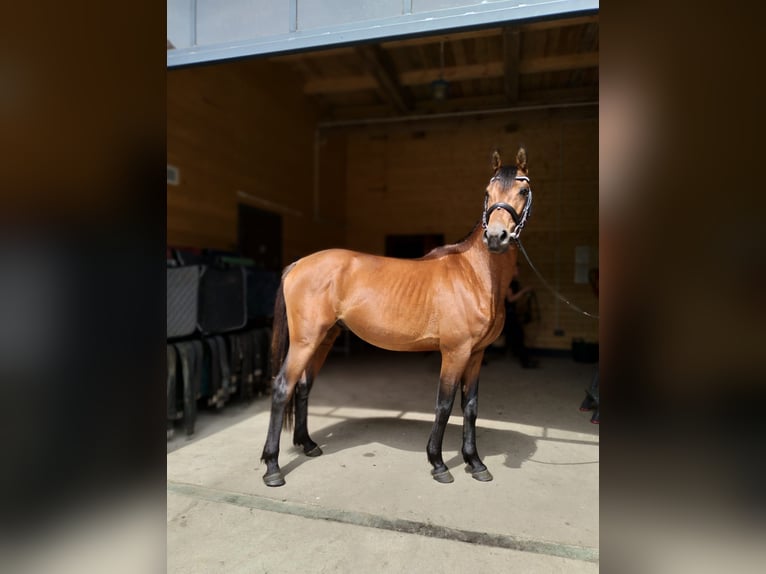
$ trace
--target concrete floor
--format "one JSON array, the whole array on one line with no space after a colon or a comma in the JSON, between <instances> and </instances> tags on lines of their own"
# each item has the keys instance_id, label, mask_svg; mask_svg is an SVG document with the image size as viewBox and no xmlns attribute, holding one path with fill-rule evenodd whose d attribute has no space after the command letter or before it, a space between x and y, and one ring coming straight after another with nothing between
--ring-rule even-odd
<instances>
[{"instance_id":1,"label":"concrete floor","mask_svg":"<svg viewBox=\"0 0 766 574\"><path fill-rule=\"evenodd\" d=\"M495 481L480 484L464 472L460 449L462 419L458 401L444 438L444 459L456 479L453 484L439 484L430 477L425 447L432 424L440 357L436 354L399 354L370 350L349 356L332 355L318 378L310 399L309 430L325 455L310 459L291 444L291 436L283 432L280 462L287 484L279 488L266 488L261 479L266 467L258 460L267 433L269 400L263 396L249 405L229 405L220 413L202 413L193 440L185 440L180 429L168 444L167 552L169 572L197 573L218 572L420 572L425 570L542 573L598 572L599 426L590 424L590 414L577 410L596 367L566 358L542 357L540 369L524 370L508 358L492 357L482 371L477 428L477 448Z\"/></svg>"}]
</instances>

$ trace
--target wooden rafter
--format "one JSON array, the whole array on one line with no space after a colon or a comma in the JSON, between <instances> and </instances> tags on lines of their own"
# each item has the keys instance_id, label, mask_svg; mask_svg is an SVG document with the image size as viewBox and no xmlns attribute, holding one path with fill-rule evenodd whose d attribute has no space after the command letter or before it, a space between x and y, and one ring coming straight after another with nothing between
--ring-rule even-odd
<instances>
[{"instance_id":1,"label":"wooden rafter","mask_svg":"<svg viewBox=\"0 0 766 574\"><path fill-rule=\"evenodd\" d=\"M474 31L439 35L424 36L402 40L388 41L381 44L385 49L393 49L425 45L430 44L439 44L443 41L446 43L456 42L476 38L497 36L501 33L501 29L495 28Z\"/></svg>"},{"instance_id":2,"label":"wooden rafter","mask_svg":"<svg viewBox=\"0 0 766 574\"><path fill-rule=\"evenodd\" d=\"M339 48L333 48L309 52L302 52L272 57L272 60L278 62L291 62L308 59L344 56L350 55L354 53L354 48L346 47Z\"/></svg>"},{"instance_id":3,"label":"wooden rafter","mask_svg":"<svg viewBox=\"0 0 766 574\"><path fill-rule=\"evenodd\" d=\"M453 43L472 39L501 36L505 31L501 27L465 32L417 37L404 40L393 40L379 44L385 49L393 49L436 44L442 41ZM536 22L521 25L517 28L522 32L530 32L555 29L565 27L598 23L599 15L594 15ZM309 58L324 58L350 55L354 53L354 48L348 47L341 47L309 52L304 52L274 57L273 60L287 62Z\"/></svg>"},{"instance_id":4,"label":"wooden rafter","mask_svg":"<svg viewBox=\"0 0 766 574\"><path fill-rule=\"evenodd\" d=\"M480 64L448 67L443 70L436 68L406 71L400 74L398 80L400 86L411 86L428 84L442 77L449 82L502 77L505 73L505 61L496 61ZM518 70L519 74L530 74L555 71L561 71L594 67L598 67L598 52L524 59L519 61ZM308 94L337 93L371 89L375 89L378 85L376 78L370 75L353 75L355 76L314 78L307 81L304 85L304 92Z\"/></svg>"},{"instance_id":5,"label":"wooden rafter","mask_svg":"<svg viewBox=\"0 0 766 574\"><path fill-rule=\"evenodd\" d=\"M425 100L417 103L411 111L416 114L444 113L455 112L466 112L491 109L504 109L511 107L503 94L494 95L467 97L442 101ZM517 102L514 106L527 106L590 102L597 100L599 91L595 88L573 88L538 91L525 94L523 99ZM390 107L383 105L361 105L353 106L336 107L330 117L334 120L349 120L376 117L386 117L391 116Z\"/></svg>"},{"instance_id":6,"label":"wooden rafter","mask_svg":"<svg viewBox=\"0 0 766 574\"><path fill-rule=\"evenodd\" d=\"M599 14L512 24L507 26L433 35L284 55L270 59L290 66L295 74L302 78L304 93L311 96L320 107L320 116L326 120L354 117L388 117L401 114L435 113L477 109L594 101L598 99ZM441 78L452 84L447 100L434 100L428 85ZM437 55L442 42L448 58L441 65Z\"/></svg>"},{"instance_id":7,"label":"wooden rafter","mask_svg":"<svg viewBox=\"0 0 766 574\"><path fill-rule=\"evenodd\" d=\"M428 84L441 78L447 81L452 82L486 78L499 77L503 75L503 62L491 62L484 64L475 64L462 66L446 67L442 70L441 68L435 68L420 70L414 70L402 73L400 76L401 83L406 86L421 85Z\"/></svg>"},{"instance_id":8,"label":"wooden rafter","mask_svg":"<svg viewBox=\"0 0 766 574\"><path fill-rule=\"evenodd\" d=\"M504 31L503 36L504 72L504 84L506 99L512 104L518 101L519 95L520 55L520 32L518 28L509 28Z\"/></svg>"},{"instance_id":9,"label":"wooden rafter","mask_svg":"<svg viewBox=\"0 0 766 574\"><path fill-rule=\"evenodd\" d=\"M599 61L599 52L587 52L581 53L525 59L520 61L519 68L521 74L528 74L570 70L586 68L598 67Z\"/></svg>"},{"instance_id":10,"label":"wooden rafter","mask_svg":"<svg viewBox=\"0 0 766 574\"><path fill-rule=\"evenodd\" d=\"M405 113L412 109L412 97L400 84L393 64L389 55L378 45L361 45L356 50L368 73L376 80L379 90L388 101L400 112Z\"/></svg>"},{"instance_id":11,"label":"wooden rafter","mask_svg":"<svg viewBox=\"0 0 766 574\"><path fill-rule=\"evenodd\" d=\"M380 45L387 49L400 48L429 44L437 44L442 41L449 42L455 42L470 39L498 36L503 34L503 28L486 29L438 35L434 35L384 42ZM598 22L598 15L589 15L562 19L548 20L519 25L520 31L536 31L554 29L569 26L575 26Z\"/></svg>"},{"instance_id":12,"label":"wooden rafter","mask_svg":"<svg viewBox=\"0 0 766 574\"><path fill-rule=\"evenodd\" d=\"M599 18L598 14L594 15L574 17L570 18L553 20L547 20L526 24L522 26L523 31L535 31L546 30L579 25L594 23L598 22Z\"/></svg>"},{"instance_id":13,"label":"wooden rafter","mask_svg":"<svg viewBox=\"0 0 766 574\"><path fill-rule=\"evenodd\" d=\"M463 66L467 65L468 61L466 50L465 42L451 42L450 46L454 55L455 62L456 66ZM474 91L473 89L472 82L467 82L462 85L462 93L463 97L468 97L472 96Z\"/></svg>"},{"instance_id":14,"label":"wooden rafter","mask_svg":"<svg viewBox=\"0 0 766 574\"><path fill-rule=\"evenodd\" d=\"M593 50L597 46L598 32L598 25L592 24L585 26L580 42L580 50L585 51ZM576 86L581 84L585 72L581 69L579 69L574 71L572 79L572 84Z\"/></svg>"}]
</instances>

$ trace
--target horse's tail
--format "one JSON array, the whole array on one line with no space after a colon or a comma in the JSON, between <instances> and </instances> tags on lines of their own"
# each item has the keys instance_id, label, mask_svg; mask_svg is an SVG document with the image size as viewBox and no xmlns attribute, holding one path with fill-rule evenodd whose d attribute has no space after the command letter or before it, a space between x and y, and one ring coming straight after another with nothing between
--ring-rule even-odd
<instances>
[{"instance_id":1,"label":"horse's tail","mask_svg":"<svg viewBox=\"0 0 766 574\"><path fill-rule=\"evenodd\" d=\"M283 273L279 288L276 295L274 312L273 329L271 349L271 362L272 376L279 377L289 349L289 332L284 294L284 278L290 271L294 267L294 263L285 269ZM286 403L283 421L283 428L292 430L294 418L294 399L295 393L293 392Z\"/></svg>"}]
</instances>

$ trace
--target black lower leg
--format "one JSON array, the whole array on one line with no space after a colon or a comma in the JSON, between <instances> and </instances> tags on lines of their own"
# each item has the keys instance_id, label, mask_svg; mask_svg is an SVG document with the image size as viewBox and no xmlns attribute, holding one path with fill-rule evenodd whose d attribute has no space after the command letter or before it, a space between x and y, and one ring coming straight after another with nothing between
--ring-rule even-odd
<instances>
[{"instance_id":1,"label":"black lower leg","mask_svg":"<svg viewBox=\"0 0 766 574\"><path fill-rule=\"evenodd\" d=\"M486 471L486 467L482 462L479 457L476 445L476 422L478 411L478 379L476 382L463 389L461 404L464 416L462 453L464 461L471 467L472 472L477 472Z\"/></svg>"},{"instance_id":2,"label":"black lower leg","mask_svg":"<svg viewBox=\"0 0 766 574\"><path fill-rule=\"evenodd\" d=\"M295 406L295 426L293 438L293 444L303 447L304 453L310 456L317 456L322 453L317 444L310 438L307 426L308 398L313 382L313 377L309 374L306 380L299 381L296 387Z\"/></svg>"},{"instance_id":3,"label":"black lower leg","mask_svg":"<svg viewBox=\"0 0 766 574\"><path fill-rule=\"evenodd\" d=\"M428 459L433 467L432 474L437 481L444 482L452 482L452 478L443 460L442 451L443 438L446 427L452 408L455 396L456 388L456 384L443 381L441 381L437 398L437 402L435 412L435 419L429 439L427 447L427 453Z\"/></svg>"},{"instance_id":4,"label":"black lower leg","mask_svg":"<svg viewBox=\"0 0 766 574\"><path fill-rule=\"evenodd\" d=\"M261 459L268 466L263 478L265 483L269 486L279 486L285 483L278 464L280 438L284 413L284 409L287 402L287 384L283 373L280 373L274 380L272 387L272 402L269 426L266 442L262 454Z\"/></svg>"}]
</instances>

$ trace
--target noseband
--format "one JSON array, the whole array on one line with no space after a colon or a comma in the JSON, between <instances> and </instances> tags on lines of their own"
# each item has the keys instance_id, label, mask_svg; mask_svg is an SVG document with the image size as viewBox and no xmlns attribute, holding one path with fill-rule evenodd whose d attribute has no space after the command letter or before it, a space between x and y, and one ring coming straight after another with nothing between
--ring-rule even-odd
<instances>
[{"instance_id":1,"label":"noseband","mask_svg":"<svg viewBox=\"0 0 766 574\"><path fill-rule=\"evenodd\" d=\"M488 225L488 220L492 212L502 209L508 212L514 221L515 225L513 232L510 235L511 239L518 239L529 215L532 202L532 191L530 187L525 205L520 216L510 204L503 202L499 202L487 207L489 193L485 193L484 208L482 215L482 228L486 229ZM517 176L514 180L529 182L529 178L524 176Z\"/></svg>"}]
</instances>

